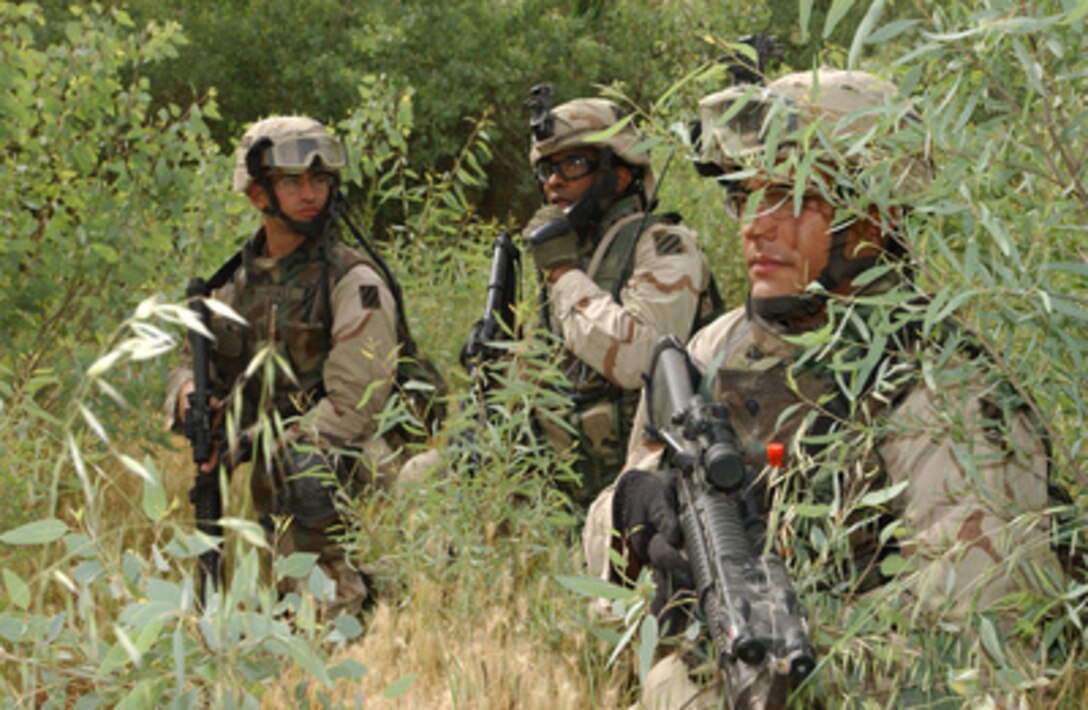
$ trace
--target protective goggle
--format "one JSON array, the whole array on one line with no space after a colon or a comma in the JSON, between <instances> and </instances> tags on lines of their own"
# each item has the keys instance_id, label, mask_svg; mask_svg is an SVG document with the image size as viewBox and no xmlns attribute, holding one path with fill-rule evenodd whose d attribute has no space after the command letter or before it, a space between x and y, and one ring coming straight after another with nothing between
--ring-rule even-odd
<instances>
[{"instance_id":1,"label":"protective goggle","mask_svg":"<svg viewBox=\"0 0 1088 710\"><path fill-rule=\"evenodd\" d=\"M539 183L543 184L554 174L558 174L563 181L571 181L581 178L595 171L598 167L598 162L591 159L586 156L574 154L557 161L546 158L540 159L534 167L535 176Z\"/></svg>"},{"instance_id":2,"label":"protective goggle","mask_svg":"<svg viewBox=\"0 0 1088 710\"><path fill-rule=\"evenodd\" d=\"M274 142L266 137L254 144L247 155L247 167L251 175L256 175L266 169L293 171L304 171L309 169L316 159L320 159L322 168L336 170L344 168L346 164L346 155L342 144L336 139L330 136L307 136Z\"/></svg>"}]
</instances>

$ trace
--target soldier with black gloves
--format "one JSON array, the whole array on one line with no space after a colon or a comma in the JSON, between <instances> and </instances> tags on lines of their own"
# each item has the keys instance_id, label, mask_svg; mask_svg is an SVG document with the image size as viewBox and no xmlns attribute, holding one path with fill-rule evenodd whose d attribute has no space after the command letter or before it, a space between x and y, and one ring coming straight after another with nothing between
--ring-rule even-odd
<instances>
[{"instance_id":1,"label":"soldier with black gloves","mask_svg":"<svg viewBox=\"0 0 1088 710\"><path fill-rule=\"evenodd\" d=\"M1033 588L1041 571L1057 568L1048 540L1048 452L1025 403L976 349L935 332L924 338L918 315L925 296L912 282L899 223L933 173L925 154L893 147L918 122L891 83L863 72L822 69L783 76L764 87L734 86L701 100L701 150L696 167L723 187L729 216L737 221L749 282L747 301L696 334L686 348L702 379L698 389L726 408L747 466L770 491L763 504L790 494L828 506L851 531L841 573L849 577L824 589L844 610L864 596L887 594L886 603L913 608L914 619L955 624L971 613L997 610L1004 601ZM658 589L654 612L675 611L675 603L691 593L673 469L660 469L664 445L646 434L646 400L642 400L625 469L614 488L595 502L586 529L587 556L602 563L594 572L615 578L631 570L609 570L607 551L616 542L632 565L652 565ZM772 663L739 666L731 687L715 673L696 678L681 655L673 653L652 669L643 688L644 708L716 707L727 697L729 707L780 707L786 702L784 668ZM935 357L964 364L943 380L930 368ZM869 689L878 701L896 697L882 678L873 678ZM777 472L767 453L771 444L785 446L787 465ZM685 621L674 613L668 620L674 634Z\"/></svg>"},{"instance_id":2,"label":"soldier with black gloves","mask_svg":"<svg viewBox=\"0 0 1088 710\"><path fill-rule=\"evenodd\" d=\"M672 334L684 340L719 311L721 301L693 231L681 224L678 215L654 213L654 174L642 135L615 102L599 98L579 98L552 108L547 85L534 89L530 162L544 202L521 233L542 280L541 319L562 346L561 354L570 383L568 419L578 437L574 441L566 431L546 420L541 423L550 441L560 450L575 449L582 480L581 488L571 492L576 501L586 506L620 471L641 384L641 374L647 369L653 345L661 335ZM622 122L622 127L600 140L596 135Z\"/></svg>"}]
</instances>

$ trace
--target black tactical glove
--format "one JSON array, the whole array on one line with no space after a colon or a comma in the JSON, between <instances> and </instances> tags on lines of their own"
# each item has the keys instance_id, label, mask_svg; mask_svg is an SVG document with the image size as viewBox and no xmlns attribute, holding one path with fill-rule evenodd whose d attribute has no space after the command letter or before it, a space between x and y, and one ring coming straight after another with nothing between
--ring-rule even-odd
<instances>
[{"instance_id":1,"label":"black tactical glove","mask_svg":"<svg viewBox=\"0 0 1088 710\"><path fill-rule=\"evenodd\" d=\"M545 205L536 212L522 232L537 268L545 274L557 268L576 264L578 260L579 238L575 228L568 219L563 209L553 205Z\"/></svg>"},{"instance_id":2,"label":"black tactical glove","mask_svg":"<svg viewBox=\"0 0 1088 710\"><path fill-rule=\"evenodd\" d=\"M651 472L631 469L619 477L613 500L613 527L620 532L640 562L653 566L656 591L650 610L660 619L663 637L680 632L686 624L686 611L679 601L691 598L694 584L691 566L682 553L683 535L679 520L675 471Z\"/></svg>"}]
</instances>

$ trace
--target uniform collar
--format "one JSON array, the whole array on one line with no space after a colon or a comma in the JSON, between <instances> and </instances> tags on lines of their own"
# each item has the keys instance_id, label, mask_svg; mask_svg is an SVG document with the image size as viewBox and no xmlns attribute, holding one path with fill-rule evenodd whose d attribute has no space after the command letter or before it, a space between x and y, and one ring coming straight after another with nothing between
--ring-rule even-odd
<instances>
[{"instance_id":1,"label":"uniform collar","mask_svg":"<svg viewBox=\"0 0 1088 710\"><path fill-rule=\"evenodd\" d=\"M633 194L618 199L611 204L600 221L597 232L602 235L607 233L612 226L629 215L642 211L642 202L638 195Z\"/></svg>"},{"instance_id":2,"label":"uniform collar","mask_svg":"<svg viewBox=\"0 0 1088 710\"><path fill-rule=\"evenodd\" d=\"M321 259L321 239L314 237L308 238L296 249L290 253L279 257L268 256L265 252L266 233L263 226L256 230L243 249L243 265L247 273L254 274L271 273L278 269L282 274L297 265Z\"/></svg>"}]
</instances>

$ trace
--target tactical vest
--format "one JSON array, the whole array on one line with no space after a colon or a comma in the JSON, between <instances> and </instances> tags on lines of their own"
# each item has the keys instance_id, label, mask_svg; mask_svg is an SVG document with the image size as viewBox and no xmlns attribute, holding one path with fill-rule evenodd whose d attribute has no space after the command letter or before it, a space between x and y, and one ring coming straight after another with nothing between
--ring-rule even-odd
<instances>
[{"instance_id":1,"label":"tactical vest","mask_svg":"<svg viewBox=\"0 0 1088 710\"><path fill-rule=\"evenodd\" d=\"M751 321L745 320L735 333L717 352L704 377L702 388L704 395L727 405L732 425L749 470L760 473L768 465L767 445L775 441L789 446L803 428L807 440L802 443L807 456L816 456L826 447L826 437L842 420L855 419L836 383L831 378L803 369L789 373L792 360L762 353L751 336ZM861 591L883 583L878 564L870 564L893 551L894 542L880 543L879 532L897 513L890 509L877 518L864 523L852 521L851 545L855 564L859 570L868 570L858 584ZM879 399L868 395L872 383L867 383L858 395L868 418L876 418L897 406L913 387L916 381L909 377L897 391ZM817 499L830 498L833 494L828 483L811 491ZM884 473L880 462L872 458L863 468ZM812 486L813 476L803 472L798 480L806 487ZM876 456L874 451L858 452L858 456ZM857 463L856 457L843 465ZM893 351L885 357L895 357Z\"/></svg>"},{"instance_id":2,"label":"tactical vest","mask_svg":"<svg viewBox=\"0 0 1088 710\"><path fill-rule=\"evenodd\" d=\"M563 370L572 384L566 393L573 405L567 418L579 433L579 471L583 479L581 488L570 492L577 503L589 504L618 474L624 462L627 440L641 393L639 389L626 390L616 385L568 351L563 350ZM610 293L615 303L622 304L621 292L632 272L637 244L641 235L660 222L679 224L680 217L673 213L660 215L642 212L639 198L633 196L616 202L606 214L598 230L603 235L592 253L582 259L579 266L599 288ZM700 327L721 313L721 299L711 276L711 285L701 296L694 327ZM546 311L549 331L561 337L560 325L549 307Z\"/></svg>"},{"instance_id":3,"label":"tactical vest","mask_svg":"<svg viewBox=\"0 0 1088 710\"><path fill-rule=\"evenodd\" d=\"M374 265L361 254L336 241L324 246L319 243L307 243L292 253L275 260L258 255L264 241L262 237L248 242L242 251L240 267L233 274L220 296L246 320L245 325L217 315L212 316L211 331L215 337L212 377L218 398L225 398L236 384L244 378L242 427L255 423L260 403L286 417L307 411L324 395L323 368L331 349L331 289L349 270L361 264ZM245 371L261 348L272 344L276 355L289 364L294 380L280 367L275 367L274 381L266 382L263 370L244 380Z\"/></svg>"}]
</instances>

